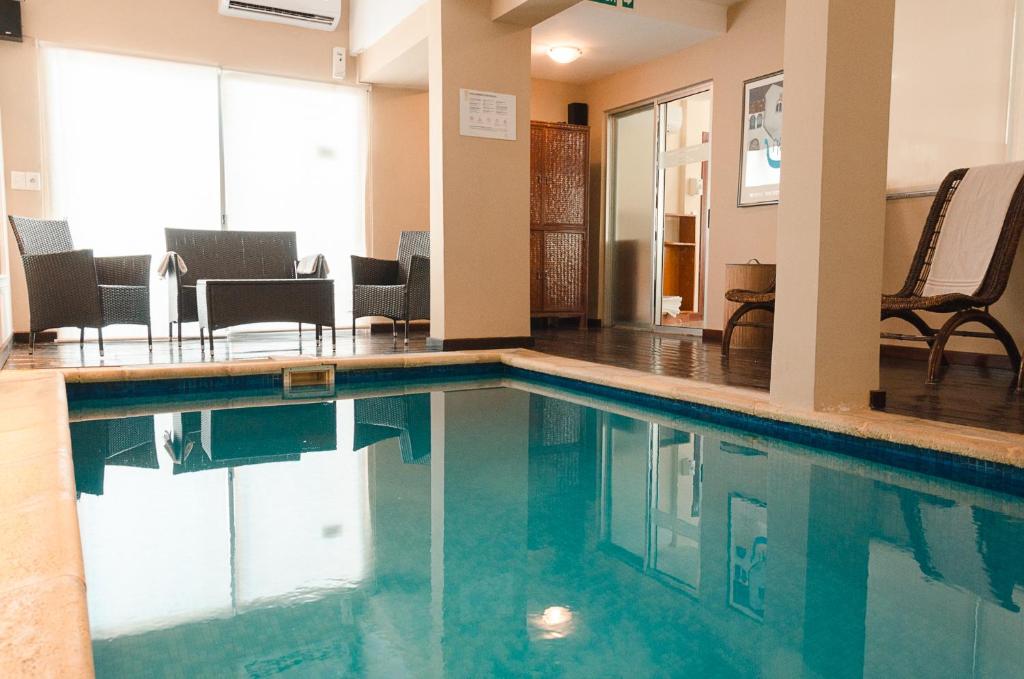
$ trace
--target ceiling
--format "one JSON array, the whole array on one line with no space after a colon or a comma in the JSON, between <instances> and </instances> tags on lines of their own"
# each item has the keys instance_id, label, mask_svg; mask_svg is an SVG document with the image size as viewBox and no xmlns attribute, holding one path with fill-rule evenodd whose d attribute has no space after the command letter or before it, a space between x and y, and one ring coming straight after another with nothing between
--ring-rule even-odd
<instances>
[{"instance_id":1,"label":"ceiling","mask_svg":"<svg viewBox=\"0 0 1024 679\"><path fill-rule=\"evenodd\" d=\"M576 83L585 83L670 54L720 34L722 31L644 14L639 11L628 11L609 7L593 2L581 2L533 28L532 75L537 78ZM548 47L566 45L578 47L583 51L583 56L571 64L558 64L547 56ZM705 0L710 4L726 7L734 0Z\"/></svg>"},{"instance_id":2,"label":"ceiling","mask_svg":"<svg viewBox=\"0 0 1024 679\"><path fill-rule=\"evenodd\" d=\"M724 33L726 29L726 8L739 0L636 0L636 9L613 7L596 2L582 1L532 28L532 77L570 83L586 83L670 54ZM385 61L367 69L371 76L368 82L390 86L426 89L428 52L426 34L429 30L417 11L389 35L402 31L402 26L416 24L417 30L403 31L406 36L416 36L399 51L390 52ZM582 57L571 64L559 64L548 58L547 51L551 46L574 45L582 50ZM414 3L418 0L402 0Z\"/></svg>"}]
</instances>

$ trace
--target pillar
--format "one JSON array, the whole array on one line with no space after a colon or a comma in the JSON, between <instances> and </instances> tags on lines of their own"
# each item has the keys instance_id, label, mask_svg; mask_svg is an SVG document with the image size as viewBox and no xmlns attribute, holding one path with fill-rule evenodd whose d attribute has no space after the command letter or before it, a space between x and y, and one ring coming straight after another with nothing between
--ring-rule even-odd
<instances>
[{"instance_id":1,"label":"pillar","mask_svg":"<svg viewBox=\"0 0 1024 679\"><path fill-rule=\"evenodd\" d=\"M530 86L531 28L492 20L490 3L477 0L430 0L429 94L431 266L431 344L448 349L526 345L529 341L529 244ZM515 140L492 139L460 135L460 92L463 88L516 96Z\"/></svg>"},{"instance_id":2,"label":"pillar","mask_svg":"<svg viewBox=\"0 0 1024 679\"><path fill-rule=\"evenodd\" d=\"M770 399L777 404L817 410L867 407L869 391L879 387L879 328L894 8L894 0L787 0L784 66L785 74L784 153L777 240L778 274Z\"/></svg>"}]
</instances>

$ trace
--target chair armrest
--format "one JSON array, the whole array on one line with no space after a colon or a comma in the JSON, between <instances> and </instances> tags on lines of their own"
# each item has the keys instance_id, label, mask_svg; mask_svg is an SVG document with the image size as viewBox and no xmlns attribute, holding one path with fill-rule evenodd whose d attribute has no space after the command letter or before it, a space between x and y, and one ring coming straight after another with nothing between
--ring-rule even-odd
<instances>
[{"instance_id":1,"label":"chair armrest","mask_svg":"<svg viewBox=\"0 0 1024 679\"><path fill-rule=\"evenodd\" d=\"M354 285L394 285L398 283L399 265L398 261L369 258L351 255L352 279Z\"/></svg>"},{"instance_id":2,"label":"chair armrest","mask_svg":"<svg viewBox=\"0 0 1024 679\"><path fill-rule=\"evenodd\" d=\"M411 259L407 284L407 316L409 320L430 319L430 261L429 257L414 255Z\"/></svg>"},{"instance_id":3,"label":"chair armrest","mask_svg":"<svg viewBox=\"0 0 1024 679\"><path fill-rule=\"evenodd\" d=\"M301 263L306 257L301 258L296 262L295 269L295 278L307 278L326 279L330 273L330 269L325 256L321 253L314 254L310 257L317 257L316 261L315 270L311 273L299 273L298 268Z\"/></svg>"},{"instance_id":4,"label":"chair armrest","mask_svg":"<svg viewBox=\"0 0 1024 679\"><path fill-rule=\"evenodd\" d=\"M100 285L115 285L148 287L150 279L150 271L151 255L133 255L125 256L96 257L95 261L97 277Z\"/></svg>"}]
</instances>

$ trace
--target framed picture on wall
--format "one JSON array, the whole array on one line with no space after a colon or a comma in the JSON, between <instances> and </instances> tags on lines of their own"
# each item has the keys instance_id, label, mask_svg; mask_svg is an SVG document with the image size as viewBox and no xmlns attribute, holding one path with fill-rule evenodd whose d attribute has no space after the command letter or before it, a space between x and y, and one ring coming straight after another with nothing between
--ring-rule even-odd
<instances>
[{"instance_id":1,"label":"framed picture on wall","mask_svg":"<svg viewBox=\"0 0 1024 679\"><path fill-rule=\"evenodd\" d=\"M739 207L773 204L778 203L782 153L783 75L781 71L744 82L744 103L738 200Z\"/></svg>"},{"instance_id":2,"label":"framed picture on wall","mask_svg":"<svg viewBox=\"0 0 1024 679\"><path fill-rule=\"evenodd\" d=\"M764 621L767 556L767 508L765 502L730 493L728 510L729 558L729 573L728 602L730 606L758 621Z\"/></svg>"}]
</instances>

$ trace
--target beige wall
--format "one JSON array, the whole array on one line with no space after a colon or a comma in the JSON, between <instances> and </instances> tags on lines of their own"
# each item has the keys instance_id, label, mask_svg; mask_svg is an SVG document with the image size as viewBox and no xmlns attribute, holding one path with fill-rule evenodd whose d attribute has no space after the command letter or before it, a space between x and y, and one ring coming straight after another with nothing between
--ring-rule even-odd
<instances>
[{"instance_id":1,"label":"beige wall","mask_svg":"<svg viewBox=\"0 0 1024 679\"><path fill-rule=\"evenodd\" d=\"M534 78L532 82L531 93L531 120L547 122L567 122L567 110L568 104L577 102L586 103L586 91L585 86Z\"/></svg>"},{"instance_id":2,"label":"beige wall","mask_svg":"<svg viewBox=\"0 0 1024 679\"><path fill-rule=\"evenodd\" d=\"M530 335L529 217L530 211L530 29L490 20L490 4L471 0L431 0L429 112L431 263L431 338L446 341L485 338L522 338ZM517 98L514 140L486 139L460 135L461 87L505 93Z\"/></svg>"},{"instance_id":3,"label":"beige wall","mask_svg":"<svg viewBox=\"0 0 1024 679\"><path fill-rule=\"evenodd\" d=\"M419 91L374 86L370 96L371 124L369 148L368 195L367 214L368 218L367 243L369 255L380 258L395 257L401 230L429 230L429 178L428 93Z\"/></svg>"},{"instance_id":4,"label":"beige wall","mask_svg":"<svg viewBox=\"0 0 1024 679\"><path fill-rule=\"evenodd\" d=\"M371 93L371 109L370 158L368 198L368 251L372 256L386 258L395 256L401 230L429 230L428 93L421 91L375 86ZM551 122L565 122L568 103L583 100L584 91L582 86L535 79L531 83L530 119Z\"/></svg>"},{"instance_id":5,"label":"beige wall","mask_svg":"<svg viewBox=\"0 0 1024 679\"><path fill-rule=\"evenodd\" d=\"M776 211L775 206L736 208L743 81L782 69L785 0L750 0L729 8L728 33L663 58L588 84L586 88L587 100L590 105L592 136L591 246L592 270L599 274L591 276L590 314L599 317L603 312L604 182L606 112L650 97L708 81L713 81L712 147L710 187L711 222L707 292L707 328L722 328L724 281L724 265L728 262L744 262L752 258L774 262Z\"/></svg>"},{"instance_id":6,"label":"beige wall","mask_svg":"<svg viewBox=\"0 0 1024 679\"><path fill-rule=\"evenodd\" d=\"M38 43L44 43L220 66L229 69L331 82L331 51L334 46L347 47L348 33L347 22L343 20L336 31L328 32L219 16L215 0L130 0L33 0L22 5L25 39L23 43L0 42L0 108L4 113L3 147L8 183L10 170L44 171L43 192L7 191L10 213L32 216L44 216L47 181L43 159L38 63ZM28 330L27 300L20 260L12 265L16 330ZM349 64L349 74L356 73L355 64Z\"/></svg>"}]
</instances>

